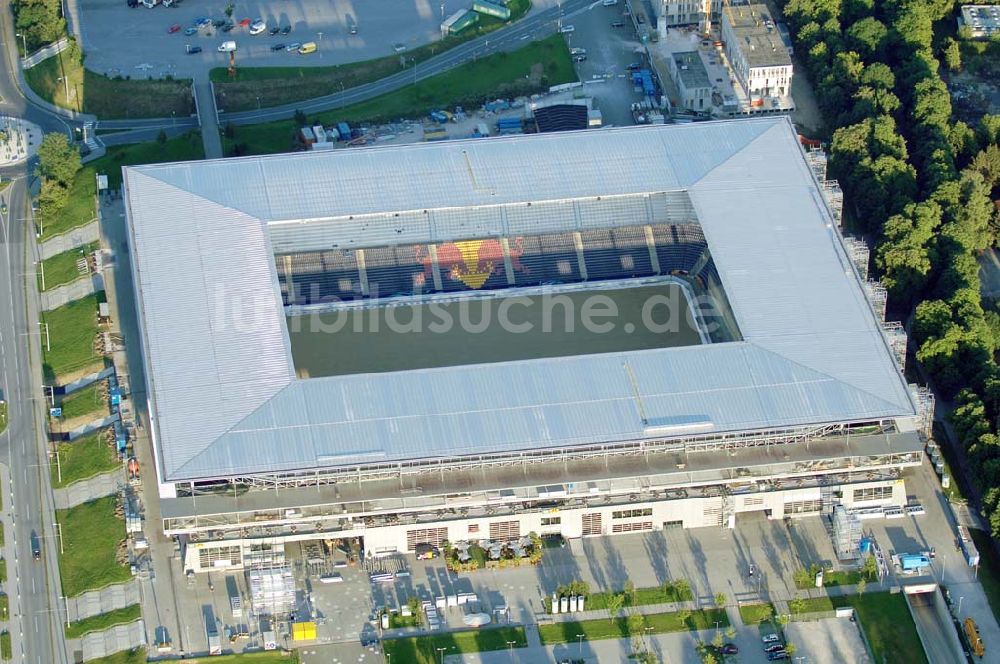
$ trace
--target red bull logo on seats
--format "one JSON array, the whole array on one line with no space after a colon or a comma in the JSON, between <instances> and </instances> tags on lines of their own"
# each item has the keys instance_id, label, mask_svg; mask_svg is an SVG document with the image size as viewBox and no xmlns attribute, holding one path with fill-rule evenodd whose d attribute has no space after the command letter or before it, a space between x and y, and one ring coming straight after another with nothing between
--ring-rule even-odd
<instances>
[{"instance_id":1,"label":"red bull logo on seats","mask_svg":"<svg viewBox=\"0 0 1000 664\"><path fill-rule=\"evenodd\" d=\"M495 271L503 271L503 251L501 243L495 239L457 241L440 245L437 249L437 257L442 276L462 282L469 289L481 289Z\"/></svg>"}]
</instances>

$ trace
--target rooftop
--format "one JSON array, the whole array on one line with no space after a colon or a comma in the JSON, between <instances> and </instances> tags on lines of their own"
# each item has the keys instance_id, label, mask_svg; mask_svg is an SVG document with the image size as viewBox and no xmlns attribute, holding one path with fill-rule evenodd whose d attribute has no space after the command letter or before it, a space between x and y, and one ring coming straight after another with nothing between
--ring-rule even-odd
<instances>
[{"instance_id":1,"label":"rooftop","mask_svg":"<svg viewBox=\"0 0 1000 664\"><path fill-rule=\"evenodd\" d=\"M787 118L769 117L734 121L639 127L130 167L124 169L129 235L159 476L162 482L549 449L685 435L695 425L701 432L718 433L913 416L915 407ZM700 224L742 336L741 341L297 380L273 256L276 228L284 243L318 245L328 232L340 238L372 232L402 237L497 237L517 221L516 210L545 209L544 229L583 230L616 223L585 205L608 197L649 198L648 216L666 193L689 204Z\"/></svg>"},{"instance_id":2,"label":"rooftop","mask_svg":"<svg viewBox=\"0 0 1000 664\"><path fill-rule=\"evenodd\" d=\"M974 37L988 37L1000 32L1000 6L992 5L962 5L961 10L960 25L968 28Z\"/></svg>"},{"instance_id":3,"label":"rooftop","mask_svg":"<svg viewBox=\"0 0 1000 664\"><path fill-rule=\"evenodd\" d=\"M750 4L731 4L724 9L722 20L729 23L736 38L738 46L745 55L750 67L771 67L791 65L791 60L784 42L765 4Z\"/></svg>"},{"instance_id":4,"label":"rooftop","mask_svg":"<svg viewBox=\"0 0 1000 664\"><path fill-rule=\"evenodd\" d=\"M687 51L685 52L676 52L672 54L675 64L675 68L681 83L685 89L690 90L701 88L711 87L710 78L698 52L694 51Z\"/></svg>"}]
</instances>

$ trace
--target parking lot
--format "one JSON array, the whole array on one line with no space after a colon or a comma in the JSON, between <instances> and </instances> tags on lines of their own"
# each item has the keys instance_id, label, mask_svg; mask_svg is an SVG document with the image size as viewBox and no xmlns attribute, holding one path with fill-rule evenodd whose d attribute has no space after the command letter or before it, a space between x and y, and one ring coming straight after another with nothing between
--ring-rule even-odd
<instances>
[{"instance_id":1,"label":"parking lot","mask_svg":"<svg viewBox=\"0 0 1000 664\"><path fill-rule=\"evenodd\" d=\"M851 662L855 664L869 664L870 660L859 632L857 623L845 618L829 618L811 622L789 623L785 630L788 640L796 644L798 649L797 656L802 657L811 664L840 664L844 662Z\"/></svg>"},{"instance_id":2,"label":"parking lot","mask_svg":"<svg viewBox=\"0 0 1000 664\"><path fill-rule=\"evenodd\" d=\"M601 110L605 126L628 126L634 124L630 109L630 103L642 100L642 95L634 92L627 69L628 65L634 62L642 62L644 50L637 40L631 22L623 18L624 2L608 7L598 5L587 11L565 17L563 26L573 25L573 32L566 34L567 43L572 48L586 48L586 61L575 64L578 75L584 86L585 93L594 98L594 107ZM612 28L611 24L620 22L622 27Z\"/></svg>"},{"instance_id":3,"label":"parking lot","mask_svg":"<svg viewBox=\"0 0 1000 664\"><path fill-rule=\"evenodd\" d=\"M303 66L334 65L391 55L395 43L411 48L439 39L442 18L470 5L469 0L384 0L363 4L352 0L284 0L268 2L257 0L236 3L232 19L238 26L229 33L211 27L189 36L183 32L199 18L226 20L224 1L205 3L198 0L183 0L179 6L146 8L141 5L130 9L124 0L90 0L81 4L83 45L88 69L102 73L132 77L163 76L192 77L211 68L227 66L228 54L216 51L223 40L237 41L237 66ZM238 25L244 18L265 20L269 27L292 27L288 35L250 35L248 28ZM317 52L307 56L271 49L277 44L304 43L317 42ZM534 0L533 11L553 6L556 0ZM202 47L202 52L191 55L185 53L188 45ZM357 26L357 35L348 34L350 25ZM171 25L180 25L180 31L168 33Z\"/></svg>"}]
</instances>

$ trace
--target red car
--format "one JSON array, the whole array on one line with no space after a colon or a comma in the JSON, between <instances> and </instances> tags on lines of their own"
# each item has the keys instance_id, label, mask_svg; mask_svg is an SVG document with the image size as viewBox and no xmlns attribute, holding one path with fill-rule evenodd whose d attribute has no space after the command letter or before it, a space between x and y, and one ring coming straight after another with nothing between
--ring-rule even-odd
<instances>
[{"instance_id":1,"label":"red car","mask_svg":"<svg viewBox=\"0 0 1000 664\"><path fill-rule=\"evenodd\" d=\"M180 31L182 27L180 24L172 24L168 29L168 34L172 34L176 33Z\"/></svg>"},{"instance_id":2,"label":"red car","mask_svg":"<svg viewBox=\"0 0 1000 664\"><path fill-rule=\"evenodd\" d=\"M246 27L250 26L251 22L252 22L250 18L243 18L238 24L242 27Z\"/></svg>"}]
</instances>

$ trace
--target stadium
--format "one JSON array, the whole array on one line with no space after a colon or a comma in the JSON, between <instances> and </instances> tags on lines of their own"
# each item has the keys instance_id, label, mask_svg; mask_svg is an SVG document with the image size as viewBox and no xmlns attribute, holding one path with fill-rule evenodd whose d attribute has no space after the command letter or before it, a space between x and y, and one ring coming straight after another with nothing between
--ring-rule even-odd
<instances>
[{"instance_id":1,"label":"stadium","mask_svg":"<svg viewBox=\"0 0 1000 664\"><path fill-rule=\"evenodd\" d=\"M772 519L831 512L837 504L858 508L906 504L905 469L919 465L928 411L926 395L904 381L896 330L883 321L884 313L840 233L824 190L787 117L655 126L132 167L123 169L129 238L163 529L184 542L186 570L247 566L295 541L358 538L368 553L410 552L423 543L557 533L571 538L679 527L734 526L740 513L762 512Z\"/></svg>"}]
</instances>

